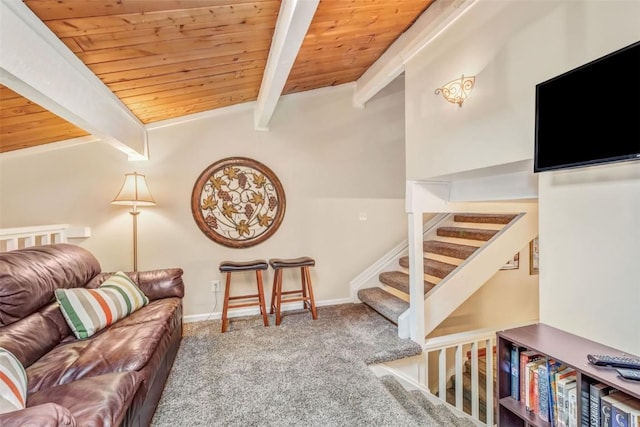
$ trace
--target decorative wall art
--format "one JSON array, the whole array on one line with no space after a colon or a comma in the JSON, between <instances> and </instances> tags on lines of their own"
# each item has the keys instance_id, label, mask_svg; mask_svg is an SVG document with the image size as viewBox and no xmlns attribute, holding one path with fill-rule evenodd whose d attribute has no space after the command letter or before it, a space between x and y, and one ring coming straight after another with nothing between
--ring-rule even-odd
<instances>
[{"instance_id":1,"label":"decorative wall art","mask_svg":"<svg viewBox=\"0 0 640 427\"><path fill-rule=\"evenodd\" d=\"M519 267L519 252L514 255L512 259L508 260L506 264L505 264L499 269L502 270L509 270L518 269Z\"/></svg>"},{"instance_id":2,"label":"decorative wall art","mask_svg":"<svg viewBox=\"0 0 640 427\"><path fill-rule=\"evenodd\" d=\"M538 236L531 241L530 242L530 264L529 262L530 268L530 275L534 275L539 274L539 241Z\"/></svg>"},{"instance_id":3,"label":"decorative wall art","mask_svg":"<svg viewBox=\"0 0 640 427\"><path fill-rule=\"evenodd\" d=\"M202 232L212 240L227 247L244 248L256 245L271 237L278 229L284 217L286 205L285 195L281 183L271 169L256 160L242 157L230 157L218 161L212 164L201 173L194 186L191 199L191 208L195 221Z\"/></svg>"}]
</instances>

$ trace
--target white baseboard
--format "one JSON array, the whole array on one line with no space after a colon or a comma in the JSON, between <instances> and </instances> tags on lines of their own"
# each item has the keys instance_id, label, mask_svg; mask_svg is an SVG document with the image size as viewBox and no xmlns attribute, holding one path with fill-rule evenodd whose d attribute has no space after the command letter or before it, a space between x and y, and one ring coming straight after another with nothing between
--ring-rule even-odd
<instances>
[{"instance_id":1,"label":"white baseboard","mask_svg":"<svg viewBox=\"0 0 640 427\"><path fill-rule=\"evenodd\" d=\"M186 323L196 322L210 320L217 320L221 319L221 312L217 312L200 314L183 316L183 322ZM235 309L229 311L228 316L229 318L246 316L258 315L260 314L259 307L249 307L251 308ZM321 301L316 301L316 307L325 306L344 304L354 302L349 298L340 298L342 299L337 299ZM301 301L298 303L286 303L282 305L282 311L290 311L304 308ZM267 306L267 310L269 310L269 306Z\"/></svg>"},{"instance_id":2,"label":"white baseboard","mask_svg":"<svg viewBox=\"0 0 640 427\"><path fill-rule=\"evenodd\" d=\"M415 389L420 390L425 393L431 395L430 390L422 384L421 385L417 379L412 377L406 373L392 367L384 363L380 364L370 365L369 368L377 375L375 376L391 375L401 382L405 388L410 390ZM424 364L424 360L420 359L421 360L417 363ZM421 355L416 357L422 357ZM424 370L424 366L422 369Z\"/></svg>"}]
</instances>

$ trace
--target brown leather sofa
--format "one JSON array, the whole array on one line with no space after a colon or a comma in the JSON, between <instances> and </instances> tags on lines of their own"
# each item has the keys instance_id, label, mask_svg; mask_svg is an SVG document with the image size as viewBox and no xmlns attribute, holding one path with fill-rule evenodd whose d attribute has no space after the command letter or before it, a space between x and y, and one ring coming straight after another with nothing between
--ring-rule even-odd
<instances>
[{"instance_id":1,"label":"brown leather sofa","mask_svg":"<svg viewBox=\"0 0 640 427\"><path fill-rule=\"evenodd\" d=\"M86 339L76 339L66 322L55 299L54 290L58 288L96 288L112 274L101 272L100 264L90 252L76 245L56 244L21 249L0 254L0 346L14 354L26 369L28 384L26 409L0 414L0 426L146 426L150 423L178 349L182 335L182 298L184 294L183 271L177 268L134 273L127 273L150 300L149 304Z\"/></svg>"}]
</instances>

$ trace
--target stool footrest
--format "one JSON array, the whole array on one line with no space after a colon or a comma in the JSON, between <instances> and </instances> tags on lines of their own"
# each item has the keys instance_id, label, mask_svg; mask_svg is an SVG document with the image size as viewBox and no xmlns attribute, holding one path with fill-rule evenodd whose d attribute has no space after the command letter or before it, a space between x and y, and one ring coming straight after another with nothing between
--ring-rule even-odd
<instances>
[{"instance_id":1,"label":"stool footrest","mask_svg":"<svg viewBox=\"0 0 640 427\"><path fill-rule=\"evenodd\" d=\"M262 305L258 302L255 302L251 303L246 303L232 304L234 305L229 304L228 307L229 308L238 308L245 307L258 306Z\"/></svg>"},{"instance_id":2,"label":"stool footrest","mask_svg":"<svg viewBox=\"0 0 640 427\"><path fill-rule=\"evenodd\" d=\"M254 294L256 295L249 295L235 296L231 296L227 299L231 300L234 300L252 298L259 298L260 295L258 294Z\"/></svg>"},{"instance_id":3,"label":"stool footrest","mask_svg":"<svg viewBox=\"0 0 640 427\"><path fill-rule=\"evenodd\" d=\"M290 291L284 291L279 293L282 295L288 295L292 294L301 293L304 291L302 290L292 290Z\"/></svg>"},{"instance_id":4,"label":"stool footrest","mask_svg":"<svg viewBox=\"0 0 640 427\"><path fill-rule=\"evenodd\" d=\"M281 299L281 303L297 302L302 301L309 302L311 298L307 297L300 297L298 298L293 298Z\"/></svg>"}]
</instances>

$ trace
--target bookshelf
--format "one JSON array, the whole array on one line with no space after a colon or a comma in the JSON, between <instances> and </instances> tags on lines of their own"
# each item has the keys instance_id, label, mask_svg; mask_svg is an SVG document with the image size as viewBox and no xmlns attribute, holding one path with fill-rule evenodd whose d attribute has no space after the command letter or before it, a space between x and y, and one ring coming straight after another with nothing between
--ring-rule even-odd
<instances>
[{"instance_id":1,"label":"bookshelf","mask_svg":"<svg viewBox=\"0 0 640 427\"><path fill-rule=\"evenodd\" d=\"M582 409L580 396L584 387L589 388L589 384L596 382L602 382L640 400L640 382L626 380L620 377L614 369L591 365L587 360L587 353L598 354L625 355L624 352L572 334L544 324L534 324L526 326L497 332L498 345L497 354L498 362L497 385L498 411L497 418L498 426L511 427L529 426L540 427L551 427L550 423L542 419L532 412L527 411L523 403L511 397L511 350L514 344L526 350L533 350L541 354L558 361L576 370L577 374L577 409L578 417Z\"/></svg>"}]
</instances>

